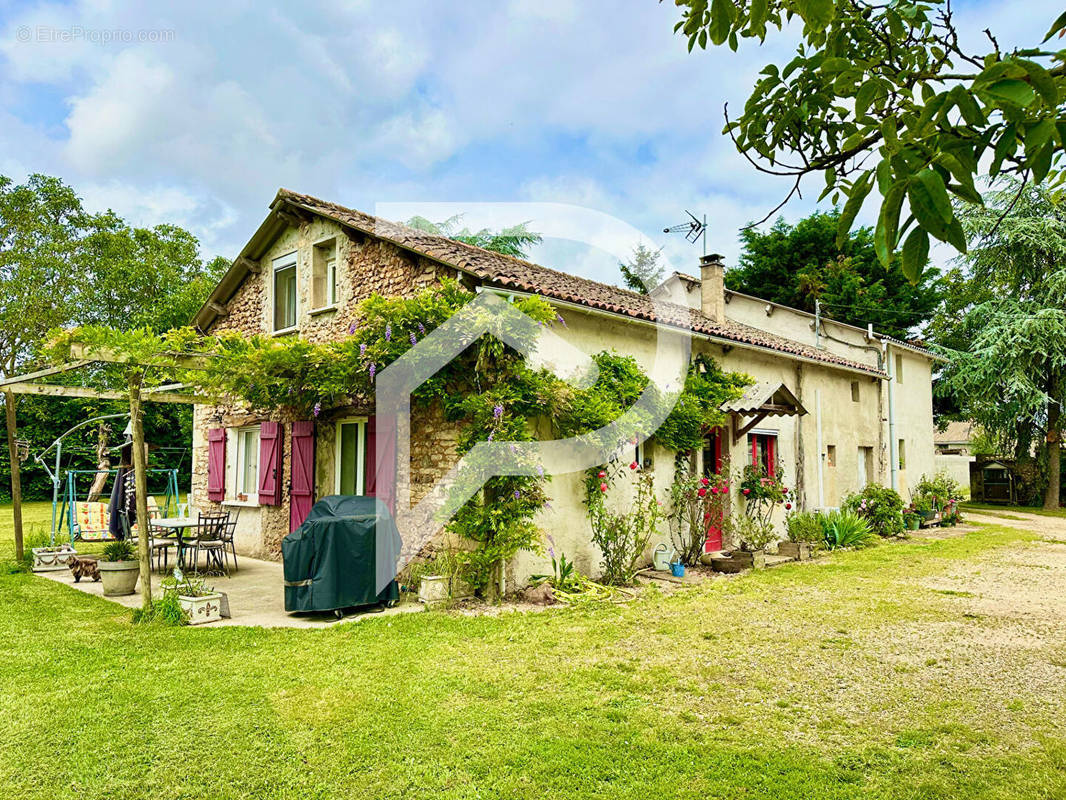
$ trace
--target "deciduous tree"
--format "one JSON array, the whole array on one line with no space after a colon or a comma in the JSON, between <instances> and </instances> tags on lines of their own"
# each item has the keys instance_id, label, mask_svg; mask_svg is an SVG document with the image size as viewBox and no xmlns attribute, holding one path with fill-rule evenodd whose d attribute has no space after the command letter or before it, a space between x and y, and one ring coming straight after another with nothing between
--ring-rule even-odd
<instances>
[{"instance_id":1,"label":"deciduous tree","mask_svg":"<svg viewBox=\"0 0 1066 800\"><path fill-rule=\"evenodd\" d=\"M840 212L834 210L830 212L816 212L792 225L780 218L766 233L751 227L741 230L743 249L737 267L726 272L726 283L729 288L775 302L813 312L818 299L827 317L862 327L872 323L878 331L900 338L929 320L939 301L942 279L935 271L924 271L913 285L898 270L886 269L876 257L873 231L866 226L853 231L838 244L836 236Z\"/></svg>"}]
</instances>

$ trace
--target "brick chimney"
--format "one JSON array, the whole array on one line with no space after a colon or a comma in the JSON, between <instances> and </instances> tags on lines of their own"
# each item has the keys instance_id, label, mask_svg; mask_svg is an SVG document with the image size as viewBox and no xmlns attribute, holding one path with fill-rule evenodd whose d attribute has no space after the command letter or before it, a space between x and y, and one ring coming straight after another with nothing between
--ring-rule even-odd
<instances>
[{"instance_id":1,"label":"brick chimney","mask_svg":"<svg viewBox=\"0 0 1066 800\"><path fill-rule=\"evenodd\" d=\"M724 308L724 265L722 261L723 256L719 254L709 254L703 256L700 261L701 297L701 310L704 315L717 322L723 322L725 317Z\"/></svg>"}]
</instances>

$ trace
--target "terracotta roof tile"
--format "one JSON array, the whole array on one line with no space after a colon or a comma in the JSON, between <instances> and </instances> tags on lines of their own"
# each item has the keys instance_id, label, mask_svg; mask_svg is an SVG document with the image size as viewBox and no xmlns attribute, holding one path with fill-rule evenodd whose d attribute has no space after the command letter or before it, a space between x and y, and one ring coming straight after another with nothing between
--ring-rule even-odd
<instances>
[{"instance_id":1,"label":"terracotta roof tile","mask_svg":"<svg viewBox=\"0 0 1066 800\"><path fill-rule=\"evenodd\" d=\"M807 359L884 376L884 372L872 366L840 357L828 352L730 320L716 322L695 309L668 303L655 303L645 295L558 271L527 261L415 229L309 196L282 189L277 199L363 232L392 242L404 248L473 274L488 284L500 288L541 295L545 297L646 321L691 328L695 333L788 354ZM660 317L656 312L656 307L665 313Z\"/></svg>"}]
</instances>

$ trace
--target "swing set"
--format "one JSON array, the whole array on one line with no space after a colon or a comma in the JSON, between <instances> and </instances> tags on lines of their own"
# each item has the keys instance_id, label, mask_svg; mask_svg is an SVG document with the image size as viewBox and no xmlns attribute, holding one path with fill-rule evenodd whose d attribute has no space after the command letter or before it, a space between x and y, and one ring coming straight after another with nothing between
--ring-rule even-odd
<instances>
[{"instance_id":1,"label":"swing set","mask_svg":"<svg viewBox=\"0 0 1066 800\"><path fill-rule=\"evenodd\" d=\"M51 545L55 546L57 534L65 529L72 547L76 540L89 541L113 541L110 529L110 502L89 501L87 496L79 501L78 476L109 474L113 481L118 475L119 469L62 469L63 442L67 437L88 425L110 419L130 417L128 412L95 417L79 423L61 435L43 451L35 456L35 461L42 466L50 478L53 488L51 534ZM161 512L163 516L170 516L172 504L177 511L178 497L178 468L147 468L146 474L161 474L166 476L166 487L162 510L151 495L147 498L150 513ZM44 457L55 448L54 468L50 468Z\"/></svg>"}]
</instances>

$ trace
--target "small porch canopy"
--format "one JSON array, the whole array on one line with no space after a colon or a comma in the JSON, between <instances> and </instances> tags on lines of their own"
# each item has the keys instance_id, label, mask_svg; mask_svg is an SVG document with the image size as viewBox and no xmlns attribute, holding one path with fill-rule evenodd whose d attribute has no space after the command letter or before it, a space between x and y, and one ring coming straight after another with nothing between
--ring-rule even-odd
<instances>
[{"instance_id":1,"label":"small porch canopy","mask_svg":"<svg viewBox=\"0 0 1066 800\"><path fill-rule=\"evenodd\" d=\"M734 445L761 421L769 416L801 416L808 413L793 393L782 382L760 382L748 388L741 397L723 404L720 409L731 414L732 422L732 440ZM743 422L743 417L751 417L747 422Z\"/></svg>"}]
</instances>

